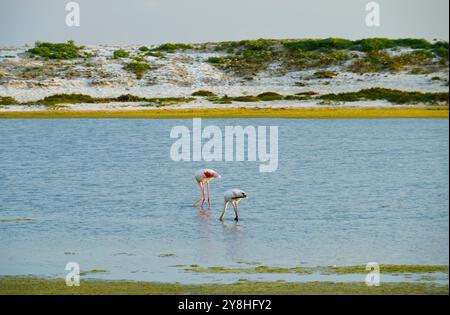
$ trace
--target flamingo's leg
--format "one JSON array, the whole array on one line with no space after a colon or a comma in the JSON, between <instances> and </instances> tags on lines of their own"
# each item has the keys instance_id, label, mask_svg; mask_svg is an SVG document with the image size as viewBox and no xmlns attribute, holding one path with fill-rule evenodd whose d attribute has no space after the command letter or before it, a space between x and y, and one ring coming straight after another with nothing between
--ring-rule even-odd
<instances>
[{"instance_id":1,"label":"flamingo's leg","mask_svg":"<svg viewBox=\"0 0 450 315\"><path fill-rule=\"evenodd\" d=\"M205 195L205 185L202 181L202 187L201 185L202 191L202 201L201 208L203 209L206 198Z\"/></svg>"},{"instance_id":2,"label":"flamingo's leg","mask_svg":"<svg viewBox=\"0 0 450 315\"><path fill-rule=\"evenodd\" d=\"M198 203L200 203L202 201L203 197L203 186L202 182L198 182L198 184L200 188L201 192L201 196L198 198L194 204L194 207L197 207Z\"/></svg>"},{"instance_id":3,"label":"flamingo's leg","mask_svg":"<svg viewBox=\"0 0 450 315\"><path fill-rule=\"evenodd\" d=\"M225 216L228 204L228 202L225 202L223 211L220 217L220 221L223 221L224 217Z\"/></svg>"},{"instance_id":4,"label":"flamingo's leg","mask_svg":"<svg viewBox=\"0 0 450 315\"><path fill-rule=\"evenodd\" d=\"M208 193L208 209L212 208L211 207L211 203L210 192L209 182L206 182L207 189Z\"/></svg>"},{"instance_id":5,"label":"flamingo's leg","mask_svg":"<svg viewBox=\"0 0 450 315\"><path fill-rule=\"evenodd\" d=\"M235 221L239 221L238 214L238 201L233 201L233 206L235 213L236 217L235 215Z\"/></svg>"}]
</instances>

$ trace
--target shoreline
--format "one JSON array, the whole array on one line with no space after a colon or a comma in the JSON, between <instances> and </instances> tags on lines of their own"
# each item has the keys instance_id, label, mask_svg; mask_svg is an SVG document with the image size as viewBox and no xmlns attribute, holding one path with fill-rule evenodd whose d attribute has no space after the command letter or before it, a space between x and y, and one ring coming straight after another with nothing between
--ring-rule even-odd
<instances>
[{"instance_id":1,"label":"shoreline","mask_svg":"<svg viewBox=\"0 0 450 315\"><path fill-rule=\"evenodd\" d=\"M399 106L397 107L346 107L296 108L232 108L176 109L123 110L50 110L28 111L0 111L0 119L102 119L177 119L200 118L280 118L303 119L383 119L394 118L398 119L417 118L449 119L449 106L415 106L411 107Z\"/></svg>"},{"instance_id":2,"label":"shoreline","mask_svg":"<svg viewBox=\"0 0 450 315\"><path fill-rule=\"evenodd\" d=\"M307 294L324 295L337 295L341 294L354 295L432 295L449 295L449 284L444 285L425 283L404 282L396 283L383 283L377 287L370 287L362 282L339 283L333 282L308 282L304 283L282 282L266 282L240 281L230 284L204 284L190 285L175 283L138 282L129 281L87 280L82 280L79 287L67 287L64 279L36 277L32 276L1 276L0 281L0 295L12 295L16 294L25 295L120 295L128 294L139 295L246 295L303 295Z\"/></svg>"}]
</instances>

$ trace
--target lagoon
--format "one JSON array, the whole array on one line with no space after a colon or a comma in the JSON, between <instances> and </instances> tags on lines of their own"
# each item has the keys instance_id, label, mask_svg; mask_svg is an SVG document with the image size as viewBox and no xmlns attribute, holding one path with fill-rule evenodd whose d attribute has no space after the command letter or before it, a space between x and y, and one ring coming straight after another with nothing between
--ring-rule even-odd
<instances>
[{"instance_id":1,"label":"lagoon","mask_svg":"<svg viewBox=\"0 0 450 315\"><path fill-rule=\"evenodd\" d=\"M22 219L0 221L0 275L24 275L65 276L65 264L73 261L79 263L83 271L103 269L109 272L89 275L96 278L191 283L228 281L227 275L199 274L183 271L185 265L237 267L249 262L271 266L300 266L358 265L373 262L400 264L448 264L449 256L449 190L448 120L425 119L321 120L274 119L203 119L204 125L275 126L279 128L279 163L276 173L259 173L259 162L174 162L170 156L171 140L170 132L174 126L192 124L192 120L85 119L21 120L0 120L0 219ZM224 178L211 184L213 203L211 211L192 208L199 191L192 174L203 167L215 168ZM223 224L218 220L223 203L222 192L233 187L244 189L251 197L240 204L240 222L235 224L230 216ZM298 275L287 275L287 280L297 280ZM279 279L278 275L270 275L269 281Z\"/></svg>"}]
</instances>

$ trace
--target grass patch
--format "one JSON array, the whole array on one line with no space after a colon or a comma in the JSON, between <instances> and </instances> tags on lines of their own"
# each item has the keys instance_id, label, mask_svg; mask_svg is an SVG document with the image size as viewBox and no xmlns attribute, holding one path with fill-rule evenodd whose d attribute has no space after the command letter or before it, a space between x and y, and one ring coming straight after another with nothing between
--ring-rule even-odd
<instances>
[{"instance_id":1,"label":"grass patch","mask_svg":"<svg viewBox=\"0 0 450 315\"><path fill-rule=\"evenodd\" d=\"M83 280L80 287L67 287L63 279L48 279L44 278L8 276L9 277L0 277L0 294L5 295L75 295L174 295L282 295L303 295L307 294L328 295L350 294L355 295L438 295L448 295L448 285L443 285L424 283L384 283L378 287L369 287L363 283L343 283L321 282L296 283L282 282L265 282L241 281L231 284L215 284L185 285L177 283L162 283L118 281Z\"/></svg>"}]
</instances>

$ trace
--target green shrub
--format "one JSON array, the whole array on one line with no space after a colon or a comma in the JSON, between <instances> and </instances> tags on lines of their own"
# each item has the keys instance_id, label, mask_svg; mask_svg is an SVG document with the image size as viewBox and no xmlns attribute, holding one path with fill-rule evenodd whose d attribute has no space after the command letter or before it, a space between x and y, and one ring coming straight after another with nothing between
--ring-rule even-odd
<instances>
[{"instance_id":1,"label":"green shrub","mask_svg":"<svg viewBox=\"0 0 450 315\"><path fill-rule=\"evenodd\" d=\"M270 101L283 100L284 98L284 96L274 92L266 92L258 95L257 98L261 101Z\"/></svg>"},{"instance_id":2,"label":"green shrub","mask_svg":"<svg viewBox=\"0 0 450 315\"><path fill-rule=\"evenodd\" d=\"M330 79L336 77L338 75L337 73L333 71L329 71L325 70L326 71L319 71L315 72L313 76L318 79Z\"/></svg>"},{"instance_id":3,"label":"green shrub","mask_svg":"<svg viewBox=\"0 0 450 315\"><path fill-rule=\"evenodd\" d=\"M239 96L237 97L233 97L232 100L238 102L256 102L260 101L258 97L254 96Z\"/></svg>"},{"instance_id":4,"label":"green shrub","mask_svg":"<svg viewBox=\"0 0 450 315\"><path fill-rule=\"evenodd\" d=\"M193 93L192 92L192 96L207 97L214 97L218 96L214 93L210 91L202 90L198 90L200 91L197 91Z\"/></svg>"},{"instance_id":5,"label":"green shrub","mask_svg":"<svg viewBox=\"0 0 450 315\"><path fill-rule=\"evenodd\" d=\"M149 51L149 48L145 46L141 46L139 49L139 51L144 52L145 52Z\"/></svg>"},{"instance_id":6,"label":"green shrub","mask_svg":"<svg viewBox=\"0 0 450 315\"><path fill-rule=\"evenodd\" d=\"M224 57L211 57L207 59L207 62L213 64L223 64L225 63L227 59Z\"/></svg>"},{"instance_id":7,"label":"green shrub","mask_svg":"<svg viewBox=\"0 0 450 315\"><path fill-rule=\"evenodd\" d=\"M352 48L353 42L349 40L338 38L328 38L326 39L309 39L298 41L288 42L283 45L288 49L296 51L299 50L309 51L337 49L337 50L348 49Z\"/></svg>"},{"instance_id":8,"label":"green shrub","mask_svg":"<svg viewBox=\"0 0 450 315\"><path fill-rule=\"evenodd\" d=\"M168 53L174 53L178 50L184 50L193 49L193 46L189 44L174 44L169 43L161 45L158 47L151 50L156 51L164 51Z\"/></svg>"},{"instance_id":9,"label":"green shrub","mask_svg":"<svg viewBox=\"0 0 450 315\"><path fill-rule=\"evenodd\" d=\"M368 52L366 56L362 59L357 60L350 66L350 70L357 73L367 73L374 72L391 71L395 72L400 70L402 66L397 59L385 52L377 51L372 52Z\"/></svg>"},{"instance_id":10,"label":"green shrub","mask_svg":"<svg viewBox=\"0 0 450 315\"><path fill-rule=\"evenodd\" d=\"M95 103L104 103L110 101L109 99L101 98L94 98L88 95L80 94L54 94L56 95L48 96L41 100L34 102L26 103L29 105L41 105L52 106L60 104L71 104L88 103L90 104Z\"/></svg>"},{"instance_id":11,"label":"green shrub","mask_svg":"<svg viewBox=\"0 0 450 315\"><path fill-rule=\"evenodd\" d=\"M197 100L194 98L174 97L171 97L167 98L149 98L144 100L149 103L140 106L158 107L161 107L173 105L180 104L188 103Z\"/></svg>"},{"instance_id":12,"label":"green shrub","mask_svg":"<svg viewBox=\"0 0 450 315\"><path fill-rule=\"evenodd\" d=\"M139 80L142 79L146 71L147 71L151 68L150 67L147 63L135 62L130 62L132 63L128 63L125 67L125 69L135 74L137 79Z\"/></svg>"},{"instance_id":13,"label":"green shrub","mask_svg":"<svg viewBox=\"0 0 450 315\"><path fill-rule=\"evenodd\" d=\"M7 96L0 96L0 105L18 105L19 103L15 98Z\"/></svg>"},{"instance_id":14,"label":"green shrub","mask_svg":"<svg viewBox=\"0 0 450 315\"><path fill-rule=\"evenodd\" d=\"M368 52L378 51L385 49L401 47L415 49L432 49L438 46L442 47L442 44L434 45L424 39L413 39L409 38L401 39L373 38L363 39L354 41L340 38L329 38L325 39L309 39L298 41L292 41L284 43L284 45L287 49L296 51L299 50L312 51L323 50L352 50Z\"/></svg>"},{"instance_id":15,"label":"green shrub","mask_svg":"<svg viewBox=\"0 0 450 315\"><path fill-rule=\"evenodd\" d=\"M149 51L144 55L148 56L160 58L165 58L165 56L162 52L158 51Z\"/></svg>"},{"instance_id":16,"label":"green shrub","mask_svg":"<svg viewBox=\"0 0 450 315\"><path fill-rule=\"evenodd\" d=\"M114 59L127 58L130 56L130 53L122 49L121 49L114 51L113 55Z\"/></svg>"},{"instance_id":17,"label":"green shrub","mask_svg":"<svg viewBox=\"0 0 450 315\"><path fill-rule=\"evenodd\" d=\"M355 92L351 92L335 94L328 94L319 96L318 98L326 101L343 102L352 102L368 100L385 100L393 104L440 104L442 103L449 104L449 93L427 93L403 91L383 88L373 88L371 89L366 89Z\"/></svg>"},{"instance_id":18,"label":"green shrub","mask_svg":"<svg viewBox=\"0 0 450 315\"><path fill-rule=\"evenodd\" d=\"M26 51L33 56L37 56L48 59L58 59L58 60L79 58L84 57L79 53L84 47L80 46L76 46L73 41L69 41L66 43L56 43L40 42L36 42L35 47Z\"/></svg>"},{"instance_id":19,"label":"green shrub","mask_svg":"<svg viewBox=\"0 0 450 315\"><path fill-rule=\"evenodd\" d=\"M124 94L126 95L122 95L116 98L115 101L120 102L135 102L144 101L147 99L143 98L129 94Z\"/></svg>"}]
</instances>

